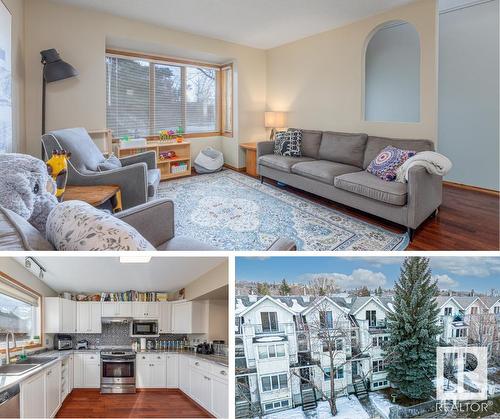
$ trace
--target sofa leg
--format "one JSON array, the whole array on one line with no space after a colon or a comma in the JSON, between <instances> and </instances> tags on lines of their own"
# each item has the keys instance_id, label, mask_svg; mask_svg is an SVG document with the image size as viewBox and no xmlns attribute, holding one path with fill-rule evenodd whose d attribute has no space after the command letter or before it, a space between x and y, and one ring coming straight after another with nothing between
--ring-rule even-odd
<instances>
[{"instance_id":1,"label":"sofa leg","mask_svg":"<svg viewBox=\"0 0 500 419\"><path fill-rule=\"evenodd\" d=\"M264 181L264 177L262 176L260 176L260 181L262 185Z\"/></svg>"},{"instance_id":2,"label":"sofa leg","mask_svg":"<svg viewBox=\"0 0 500 419\"><path fill-rule=\"evenodd\" d=\"M407 233L409 237L409 241L411 242L413 240L414 236L415 230L409 227L407 227Z\"/></svg>"},{"instance_id":3,"label":"sofa leg","mask_svg":"<svg viewBox=\"0 0 500 419\"><path fill-rule=\"evenodd\" d=\"M439 212L439 208L435 208L437 209L433 212L432 217L435 218L438 216Z\"/></svg>"}]
</instances>

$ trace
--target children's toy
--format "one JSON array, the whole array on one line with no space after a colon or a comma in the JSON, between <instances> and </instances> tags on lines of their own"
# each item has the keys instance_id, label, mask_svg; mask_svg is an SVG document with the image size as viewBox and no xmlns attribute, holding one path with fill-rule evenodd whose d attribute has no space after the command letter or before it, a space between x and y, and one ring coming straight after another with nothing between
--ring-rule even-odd
<instances>
[{"instance_id":1,"label":"children's toy","mask_svg":"<svg viewBox=\"0 0 500 419\"><path fill-rule=\"evenodd\" d=\"M196 158L194 162L194 166L197 173L201 174L208 173L213 173L222 170L224 162L224 158L221 152L210 147L207 147L200 152Z\"/></svg>"},{"instance_id":2,"label":"children's toy","mask_svg":"<svg viewBox=\"0 0 500 419\"><path fill-rule=\"evenodd\" d=\"M56 187L55 183L49 175L46 164L41 160L28 155L12 153L4 153L0 155L0 205L14 212L28 221L41 232L45 234L45 228L48 215L58 202L55 196Z\"/></svg>"},{"instance_id":3,"label":"children's toy","mask_svg":"<svg viewBox=\"0 0 500 419\"><path fill-rule=\"evenodd\" d=\"M67 162L71 156L71 153L64 150L59 151L54 149L52 156L46 163L49 174L55 182L57 187L56 192L56 197L60 203L61 202L64 194L67 181L68 173L67 167L69 166Z\"/></svg>"},{"instance_id":4,"label":"children's toy","mask_svg":"<svg viewBox=\"0 0 500 419\"><path fill-rule=\"evenodd\" d=\"M175 151L165 151L159 153L159 159L161 160L165 160L172 159L176 157L176 155Z\"/></svg>"}]
</instances>

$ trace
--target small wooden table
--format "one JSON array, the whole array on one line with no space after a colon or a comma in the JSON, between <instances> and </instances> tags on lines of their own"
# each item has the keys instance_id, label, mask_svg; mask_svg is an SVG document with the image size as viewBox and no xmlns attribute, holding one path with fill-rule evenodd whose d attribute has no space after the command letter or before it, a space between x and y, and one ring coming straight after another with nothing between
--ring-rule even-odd
<instances>
[{"instance_id":1,"label":"small wooden table","mask_svg":"<svg viewBox=\"0 0 500 419\"><path fill-rule=\"evenodd\" d=\"M247 143L240 144L240 147L246 151L246 172L248 175L256 177L257 176L256 157L257 142L251 142Z\"/></svg>"},{"instance_id":2,"label":"small wooden table","mask_svg":"<svg viewBox=\"0 0 500 419\"><path fill-rule=\"evenodd\" d=\"M76 186L72 185L66 187L63 197L63 201L78 200L85 202L95 207L97 207L105 203L106 201L111 200L114 213L121 211L122 209L121 191L119 186L115 185L105 185L83 186Z\"/></svg>"}]
</instances>

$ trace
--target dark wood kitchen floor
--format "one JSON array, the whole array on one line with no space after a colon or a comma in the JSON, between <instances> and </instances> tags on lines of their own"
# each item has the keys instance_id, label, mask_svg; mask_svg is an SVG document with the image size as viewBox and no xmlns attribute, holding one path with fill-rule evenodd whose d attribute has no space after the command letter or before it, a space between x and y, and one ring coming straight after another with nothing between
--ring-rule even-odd
<instances>
[{"instance_id":1,"label":"dark wood kitchen floor","mask_svg":"<svg viewBox=\"0 0 500 419\"><path fill-rule=\"evenodd\" d=\"M99 389L75 389L65 400L56 417L61 418L135 418L208 418L212 416L187 397L179 390L154 390L140 391L135 394L113 394L101 395Z\"/></svg>"}]
</instances>

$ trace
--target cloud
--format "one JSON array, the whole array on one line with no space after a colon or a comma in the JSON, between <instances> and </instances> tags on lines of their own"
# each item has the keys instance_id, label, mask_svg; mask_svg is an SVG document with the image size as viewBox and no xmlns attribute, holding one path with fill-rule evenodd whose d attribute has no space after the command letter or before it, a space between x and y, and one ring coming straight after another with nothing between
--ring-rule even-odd
<instances>
[{"instance_id":1,"label":"cloud","mask_svg":"<svg viewBox=\"0 0 500 419\"><path fill-rule=\"evenodd\" d=\"M396 265L400 266L405 258L394 255L393 257L347 257L343 259L355 262L363 261L368 265L373 267L380 268L385 265Z\"/></svg>"},{"instance_id":2,"label":"cloud","mask_svg":"<svg viewBox=\"0 0 500 419\"><path fill-rule=\"evenodd\" d=\"M455 275L461 276L482 277L487 277L500 272L500 258L486 257L433 257L431 260L431 267L434 269L438 269L442 271L446 271Z\"/></svg>"},{"instance_id":3,"label":"cloud","mask_svg":"<svg viewBox=\"0 0 500 419\"><path fill-rule=\"evenodd\" d=\"M437 283L438 287L446 289L452 288L457 286L458 282L449 276L445 274L441 274L443 275L433 275L432 279L437 280Z\"/></svg>"},{"instance_id":4,"label":"cloud","mask_svg":"<svg viewBox=\"0 0 500 419\"><path fill-rule=\"evenodd\" d=\"M300 279L304 282L307 282L312 279L319 277L326 277L334 280L335 283L341 290L357 288L364 286L368 287L370 289L374 289L379 286L383 286L386 284L387 280L386 276L380 272L375 272L365 269L360 268L355 270L349 275L338 273L309 273L301 275Z\"/></svg>"}]
</instances>

